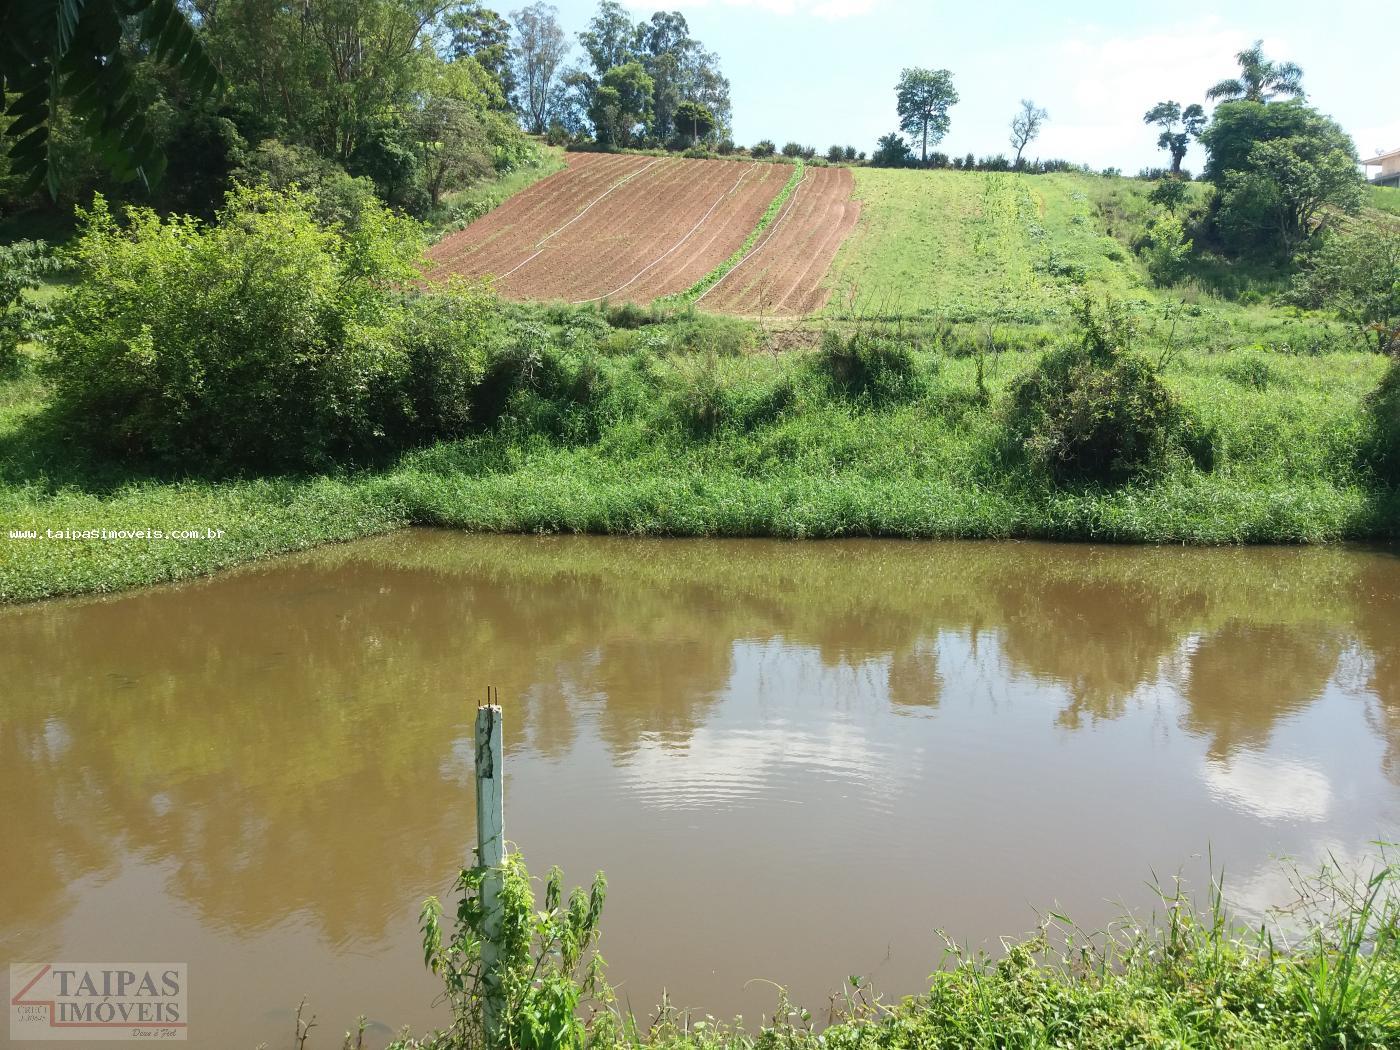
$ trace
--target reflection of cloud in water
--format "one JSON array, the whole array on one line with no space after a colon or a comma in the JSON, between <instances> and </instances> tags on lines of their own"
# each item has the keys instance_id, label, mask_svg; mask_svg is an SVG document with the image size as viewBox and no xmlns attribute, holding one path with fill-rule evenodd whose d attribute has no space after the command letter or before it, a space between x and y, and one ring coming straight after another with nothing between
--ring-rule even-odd
<instances>
[{"instance_id":1,"label":"reflection of cloud in water","mask_svg":"<svg viewBox=\"0 0 1400 1050\"><path fill-rule=\"evenodd\" d=\"M1270 759L1253 752L1240 752L1223 759L1206 758L1202 765L1202 779L1214 798L1268 821L1297 821L1320 822L1326 819L1332 804L1332 786L1327 776L1310 766L1289 759Z\"/></svg>"},{"instance_id":2,"label":"reflection of cloud in water","mask_svg":"<svg viewBox=\"0 0 1400 1050\"><path fill-rule=\"evenodd\" d=\"M1254 927L1266 922L1275 934L1290 938L1307 932L1309 919L1316 918L1316 913L1299 907L1301 881L1313 878L1325 867L1335 873L1345 883L1358 876L1364 878L1374 869L1378 857L1368 846L1351 847L1339 840L1329 838L1315 842L1301 855L1271 858L1244 879L1226 879L1225 898L1235 916Z\"/></svg>"},{"instance_id":3,"label":"reflection of cloud in water","mask_svg":"<svg viewBox=\"0 0 1400 1050\"><path fill-rule=\"evenodd\" d=\"M753 729L699 728L685 747L669 746L658 740L644 740L621 771L629 792L646 805L661 809L735 808L753 804L765 796L774 801L797 804L812 796L811 782L841 782L881 800L878 808L887 808L892 788L880 771L888 766L855 725L834 723L817 732L805 732L784 721Z\"/></svg>"}]
</instances>

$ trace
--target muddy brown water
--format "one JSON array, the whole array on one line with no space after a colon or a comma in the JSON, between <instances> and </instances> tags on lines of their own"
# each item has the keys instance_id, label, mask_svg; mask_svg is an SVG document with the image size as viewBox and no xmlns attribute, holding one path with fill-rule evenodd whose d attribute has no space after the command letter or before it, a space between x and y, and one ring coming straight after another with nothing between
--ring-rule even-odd
<instances>
[{"instance_id":1,"label":"muddy brown water","mask_svg":"<svg viewBox=\"0 0 1400 1050\"><path fill-rule=\"evenodd\" d=\"M416 914L424 895L445 892L474 840L470 745L475 702L489 681L506 706L507 832L538 871L558 862L573 883L603 867L611 880L602 945L623 1001L645 1015L665 991L676 1005L753 1019L773 1005L777 981L821 1017L830 991L860 973L890 997L918 991L941 954L936 928L981 945L1034 927L1037 907L1067 911L1088 927L1152 902L1147 880L1181 871L1200 879L1210 849L1237 906L1251 914L1286 896L1280 857L1363 859L1373 839L1400 839L1400 558L1391 550L1189 550L1010 544L712 542L470 536L417 530L265 563L213 579L115 597L0 610L1 947L5 960L187 961L192 1046L290 1046L293 1009L304 994L320 1021L309 1047L333 1047L360 1012L377 1032L442 1021L417 943Z\"/></svg>"}]
</instances>

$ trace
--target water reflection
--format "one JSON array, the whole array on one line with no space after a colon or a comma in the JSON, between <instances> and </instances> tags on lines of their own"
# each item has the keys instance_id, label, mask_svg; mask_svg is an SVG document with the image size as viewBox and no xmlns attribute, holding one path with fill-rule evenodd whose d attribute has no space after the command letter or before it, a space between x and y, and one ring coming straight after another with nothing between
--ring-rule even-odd
<instances>
[{"instance_id":1,"label":"water reflection","mask_svg":"<svg viewBox=\"0 0 1400 1050\"><path fill-rule=\"evenodd\" d=\"M343 975L347 957L411 956L413 903L439 889L471 843L470 737L473 702L488 681L507 698L511 836L540 857L608 867L617 887L608 928L616 977L634 977L640 1002L652 1001L659 943L672 976L720 1011L745 1003L723 971L737 950L756 974L824 988L861 960L834 958L817 943L850 945L913 986L935 958L928 931L946 925L981 938L1025 927L1024 905L1075 892L1088 908L1210 843L1233 849L1248 871L1277 851L1360 844L1395 826L1400 797L1400 560L1386 551L1134 550L1023 544L683 543L466 536L418 531L281 560L203 582L115 598L0 610L0 784L10 848L0 852L0 941L14 956L83 949L74 932L84 900L120 907L127 891L166 900L225 957L235 944ZM678 901L700 902L735 861L782 886L665 933ZM875 854L891 887L859 916L831 915L843 885L859 887ZM345 1004L373 994L418 1004L427 986L416 972L387 993L378 970L369 989L347 984Z\"/></svg>"}]
</instances>

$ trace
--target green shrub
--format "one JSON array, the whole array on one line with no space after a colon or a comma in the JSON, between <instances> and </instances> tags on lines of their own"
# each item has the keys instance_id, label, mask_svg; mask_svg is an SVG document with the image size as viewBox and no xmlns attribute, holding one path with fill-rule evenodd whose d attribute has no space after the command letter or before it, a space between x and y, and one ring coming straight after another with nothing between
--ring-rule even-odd
<instances>
[{"instance_id":1,"label":"green shrub","mask_svg":"<svg viewBox=\"0 0 1400 1050\"><path fill-rule=\"evenodd\" d=\"M1378 219L1365 222L1351 221L1328 233L1316 250L1305 255L1288 297L1294 304L1313 309L1332 309L1380 351L1390 350L1400 324L1400 223Z\"/></svg>"},{"instance_id":2,"label":"green shrub","mask_svg":"<svg viewBox=\"0 0 1400 1050\"><path fill-rule=\"evenodd\" d=\"M569 1048L613 1044L613 995L603 976L603 961L596 951L600 918L606 895L606 881L599 871L589 891L576 888L565 900L560 869L552 869L546 882L544 908L539 910L528 870L518 853L512 853L500 868L495 916L488 916L483 889L489 870L479 867L462 871L454 886L462 895L450 927L443 929L443 908L435 896L424 902L420 917L426 965L444 982L444 995L451 1017L450 1029L410 1045L444 1047ZM483 966L482 947L489 937L487 920L494 919L495 969L489 977ZM487 1003L494 997L499 1030L487 1031ZM584 1005L600 1007L587 1022L582 1015Z\"/></svg>"},{"instance_id":3,"label":"green shrub","mask_svg":"<svg viewBox=\"0 0 1400 1050\"><path fill-rule=\"evenodd\" d=\"M480 292L452 306L437 297L420 297L402 290L417 274L419 239L416 226L376 205L362 210L353 229L317 221L313 199L299 191L239 188L229 195L215 226L180 217L162 221L151 209L130 208L121 227L100 197L81 217L81 231L72 254L82 279L56 307L50 366L57 410L80 437L108 452L216 469L287 468L374 456L413 436L427 437L439 426L458 430L461 409L450 402L481 368L469 346L446 348L457 340L481 339L489 306Z\"/></svg>"},{"instance_id":4,"label":"green shrub","mask_svg":"<svg viewBox=\"0 0 1400 1050\"><path fill-rule=\"evenodd\" d=\"M472 415L480 425L508 425L521 435L538 434L575 441L596 437L598 421L591 410L606 386L599 356L591 346L561 349L545 326L529 318L514 325L507 337L494 345L486 363L483 379L474 393Z\"/></svg>"},{"instance_id":5,"label":"green shrub","mask_svg":"<svg viewBox=\"0 0 1400 1050\"><path fill-rule=\"evenodd\" d=\"M19 367L19 345L30 338L43 321L45 313L26 298L25 292L36 289L42 284L42 275L55 267L54 261L43 242L20 241L10 245L0 245L0 376L13 374Z\"/></svg>"},{"instance_id":6,"label":"green shrub","mask_svg":"<svg viewBox=\"0 0 1400 1050\"><path fill-rule=\"evenodd\" d=\"M275 139L267 139L245 157L231 175L237 183L265 187L278 193L296 190L309 196L314 217L323 225L340 224L349 227L356 225L362 212L373 214L380 205L374 181L366 176L351 176L338 164L321 156L308 147L284 144Z\"/></svg>"},{"instance_id":7,"label":"green shrub","mask_svg":"<svg viewBox=\"0 0 1400 1050\"><path fill-rule=\"evenodd\" d=\"M859 332L845 339L833 331L826 331L816 356L817 367L840 392L878 404L907 399L915 395L920 387L918 371L912 352L904 343Z\"/></svg>"},{"instance_id":8,"label":"green shrub","mask_svg":"<svg viewBox=\"0 0 1400 1050\"><path fill-rule=\"evenodd\" d=\"M1189 433L1181 408L1160 380L1157 367L1147 358L1128 349L1136 333L1132 318L1120 304L1110 301L1098 312L1087 298L1077 303L1075 311L1084 333L1080 343L1052 351L1011 385L1008 418L1010 433L1030 463L1054 479L1117 483L1161 467L1174 440Z\"/></svg>"},{"instance_id":9,"label":"green shrub","mask_svg":"<svg viewBox=\"0 0 1400 1050\"><path fill-rule=\"evenodd\" d=\"M1261 391L1276 386L1286 385L1286 379L1264 353L1254 352L1232 358L1221 369L1222 374L1231 381L1241 386Z\"/></svg>"},{"instance_id":10,"label":"green shrub","mask_svg":"<svg viewBox=\"0 0 1400 1050\"><path fill-rule=\"evenodd\" d=\"M404 354L402 380L389 387L391 402L383 407L383 430L397 448L464 434L474 421L472 409L490 351L498 339L499 319L495 301L482 283L451 284L446 291L413 297L404 313L397 341Z\"/></svg>"},{"instance_id":11,"label":"green shrub","mask_svg":"<svg viewBox=\"0 0 1400 1050\"><path fill-rule=\"evenodd\" d=\"M1150 241L1144 252L1146 265L1149 275L1157 286L1170 286L1183 278L1186 274L1193 248L1193 241L1186 236L1184 224L1176 214L1169 212L1157 217L1151 224L1149 237Z\"/></svg>"},{"instance_id":12,"label":"green shrub","mask_svg":"<svg viewBox=\"0 0 1400 1050\"><path fill-rule=\"evenodd\" d=\"M774 156L777 151L774 142L770 140L764 139L755 144L750 151L751 156L758 159L768 158Z\"/></svg>"}]
</instances>

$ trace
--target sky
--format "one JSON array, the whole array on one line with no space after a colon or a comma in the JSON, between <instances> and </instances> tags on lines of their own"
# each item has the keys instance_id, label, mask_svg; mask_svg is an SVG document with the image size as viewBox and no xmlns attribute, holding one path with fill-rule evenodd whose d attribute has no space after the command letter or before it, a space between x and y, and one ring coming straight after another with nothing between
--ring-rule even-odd
<instances>
[{"instance_id":1,"label":"sky","mask_svg":"<svg viewBox=\"0 0 1400 1050\"><path fill-rule=\"evenodd\" d=\"M661 8L683 12L694 36L719 55L731 85L736 142L799 140L822 151L834 143L871 151L878 136L898 129L894 88L902 67L949 68L961 97L941 150L951 154L1010 154L1008 123L1024 97L1049 110L1050 120L1026 156L1053 157L1130 172L1167 163L1142 117L1157 101L1202 102L1208 86L1235 73L1234 54L1262 37L1269 57L1301 64L1310 101L1349 131L1363 156L1400 147L1400 113L1391 55L1400 36L1400 4L1390 0L1326 3L1233 1L1149 3L1134 0L1030 3L922 0L622 0L641 20ZM597 8L596 0L553 0L572 41ZM1196 145L1185 164L1198 171L1204 159ZM583 60L575 43L572 60Z\"/></svg>"}]
</instances>

